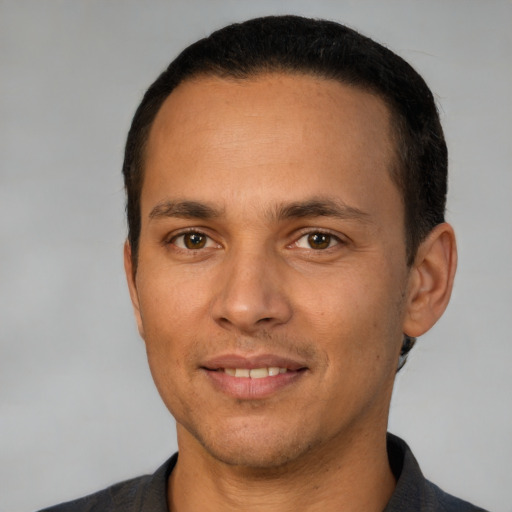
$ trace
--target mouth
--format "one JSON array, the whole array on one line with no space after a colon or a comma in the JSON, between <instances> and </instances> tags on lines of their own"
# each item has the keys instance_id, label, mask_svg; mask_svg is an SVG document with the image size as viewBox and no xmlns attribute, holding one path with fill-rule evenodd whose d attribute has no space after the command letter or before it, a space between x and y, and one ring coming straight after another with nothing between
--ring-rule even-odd
<instances>
[{"instance_id":1,"label":"mouth","mask_svg":"<svg viewBox=\"0 0 512 512\"><path fill-rule=\"evenodd\" d=\"M216 390L237 399L252 400L267 398L298 382L301 378L307 372L308 368L303 362L269 355L254 357L224 356L209 361L200 367Z\"/></svg>"},{"instance_id":2,"label":"mouth","mask_svg":"<svg viewBox=\"0 0 512 512\"><path fill-rule=\"evenodd\" d=\"M265 367L249 369L247 368L222 368L215 371L223 372L233 377L240 378L244 378L259 379L269 377L274 377L281 374L287 373L288 369L285 367L279 367Z\"/></svg>"}]
</instances>

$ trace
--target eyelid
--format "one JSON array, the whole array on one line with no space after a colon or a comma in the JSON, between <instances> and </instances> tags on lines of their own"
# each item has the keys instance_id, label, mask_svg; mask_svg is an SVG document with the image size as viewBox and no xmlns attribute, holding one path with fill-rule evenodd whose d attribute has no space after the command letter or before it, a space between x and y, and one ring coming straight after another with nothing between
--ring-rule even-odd
<instances>
[{"instance_id":1,"label":"eyelid","mask_svg":"<svg viewBox=\"0 0 512 512\"><path fill-rule=\"evenodd\" d=\"M288 247L296 247L299 249L309 250L317 252L325 252L330 250L339 245L346 245L348 242L347 238L342 235L338 233L334 233L328 229L322 228L308 228L310 227L299 230L298 234L294 237L294 241ZM316 233L327 235L331 237L336 243L335 243L324 249L313 249L312 247L306 248L299 247L298 244L299 240L312 234L318 234Z\"/></svg>"},{"instance_id":2,"label":"eyelid","mask_svg":"<svg viewBox=\"0 0 512 512\"><path fill-rule=\"evenodd\" d=\"M299 230L295 235L292 242L287 246L291 248L296 246L298 249L313 250L316 252L324 252L339 245L344 245L348 243L347 237L324 228L314 228L308 227ZM211 248L213 245L219 248L223 246L213 238L209 233L208 235L206 228L188 227L176 231L166 236L163 241L163 245L174 245L177 249L189 252L195 250L179 246L174 242L179 238L191 233L200 235L205 237L208 239L207 246L196 250L203 250L207 248ZM315 233L328 235L335 243L324 249L302 248L297 246L297 243L303 238Z\"/></svg>"},{"instance_id":3,"label":"eyelid","mask_svg":"<svg viewBox=\"0 0 512 512\"><path fill-rule=\"evenodd\" d=\"M213 237L206 233L204 229L200 228L188 227L190 228L181 229L166 236L164 240L164 245L173 245L178 249L184 251L191 252L195 249L190 249L185 247L181 247L175 243L176 240L188 234L197 234L205 237L208 239L207 246L200 248L195 250L200 251L208 248L212 248L212 244L219 248L221 246Z\"/></svg>"}]
</instances>

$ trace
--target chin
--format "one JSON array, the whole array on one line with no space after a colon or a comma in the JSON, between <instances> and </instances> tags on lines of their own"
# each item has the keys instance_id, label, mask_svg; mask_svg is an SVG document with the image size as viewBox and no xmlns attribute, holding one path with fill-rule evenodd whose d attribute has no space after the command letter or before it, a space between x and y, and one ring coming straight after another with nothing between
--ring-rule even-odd
<instances>
[{"instance_id":1,"label":"chin","mask_svg":"<svg viewBox=\"0 0 512 512\"><path fill-rule=\"evenodd\" d=\"M286 428L269 429L257 422L251 422L250 426L246 423L238 426L225 427L221 430L205 432L189 431L211 457L227 465L243 467L256 470L260 469L265 470L282 468L295 461L299 460L307 454L316 443L305 441L309 436L305 436L300 432L293 432Z\"/></svg>"},{"instance_id":2,"label":"chin","mask_svg":"<svg viewBox=\"0 0 512 512\"><path fill-rule=\"evenodd\" d=\"M213 458L226 464L232 466L244 467L248 469L259 470L279 469L287 466L291 463L300 460L307 448L296 444L293 446L284 446L282 443L278 446L266 444L262 446L261 444L257 446L244 444L243 446L232 445L228 447L215 445L211 446L203 445Z\"/></svg>"}]
</instances>

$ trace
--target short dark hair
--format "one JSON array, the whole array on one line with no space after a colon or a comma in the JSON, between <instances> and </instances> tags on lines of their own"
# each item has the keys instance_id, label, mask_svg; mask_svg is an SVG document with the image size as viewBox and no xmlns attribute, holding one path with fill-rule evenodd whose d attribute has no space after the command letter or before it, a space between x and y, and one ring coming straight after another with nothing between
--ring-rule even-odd
<instances>
[{"instance_id":1,"label":"short dark hair","mask_svg":"<svg viewBox=\"0 0 512 512\"><path fill-rule=\"evenodd\" d=\"M447 186L447 149L438 113L432 93L420 75L404 60L380 44L339 23L295 16L269 16L227 26L187 47L169 66L148 89L135 113L127 139L123 169L127 199L128 239L131 246L133 265L136 270L141 222L140 199L144 175L145 150L152 124L162 104L177 86L185 80L204 75L238 79L246 79L265 72L278 72L305 74L330 79L365 90L378 96L385 102L391 113L393 136L396 147L396 161L390 170L391 176L401 193L405 212L405 236L408 265L412 264L419 244L436 225L444 221Z\"/></svg>"}]
</instances>

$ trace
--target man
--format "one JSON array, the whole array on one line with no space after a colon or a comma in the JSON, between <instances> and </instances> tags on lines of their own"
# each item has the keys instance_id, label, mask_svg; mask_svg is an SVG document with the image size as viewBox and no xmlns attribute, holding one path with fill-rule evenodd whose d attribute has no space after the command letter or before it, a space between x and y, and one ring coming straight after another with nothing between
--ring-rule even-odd
<instances>
[{"instance_id":1,"label":"man","mask_svg":"<svg viewBox=\"0 0 512 512\"><path fill-rule=\"evenodd\" d=\"M444 221L447 151L432 94L420 76L404 61L380 45L339 24L293 17L270 17L229 26L187 48L150 87L136 113L127 140L124 168L129 233L125 248L125 267L135 314L157 388L177 423L179 452L152 476L139 478L51 510L173 511L280 510L325 511L482 510L447 494L424 479L406 443L386 433L393 381L416 337L427 331L441 316L449 300L456 266L456 247L452 227Z\"/></svg>"}]
</instances>

